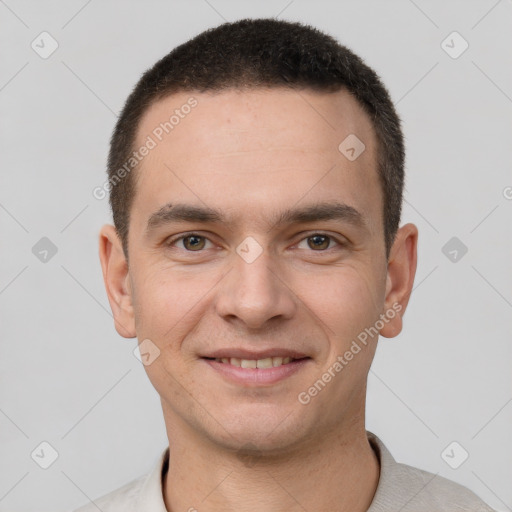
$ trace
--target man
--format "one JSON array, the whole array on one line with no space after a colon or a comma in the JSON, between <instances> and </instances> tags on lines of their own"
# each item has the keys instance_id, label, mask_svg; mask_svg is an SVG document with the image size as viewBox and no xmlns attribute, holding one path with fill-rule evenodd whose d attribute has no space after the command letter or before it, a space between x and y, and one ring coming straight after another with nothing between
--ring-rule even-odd
<instances>
[{"instance_id":1,"label":"man","mask_svg":"<svg viewBox=\"0 0 512 512\"><path fill-rule=\"evenodd\" d=\"M229 23L205 32L175 49L143 75L124 107L112 137L109 161L109 188L115 226L104 226L100 235L100 256L107 293L119 335L138 338L147 374L161 398L169 445L152 473L86 506L83 511L315 511L491 511L471 490L438 476L396 462L378 437L365 429L366 381L379 336L398 336L415 277L418 231L412 223L399 227L404 175L404 151L399 119L380 79L359 58L325 34L301 24L264 19Z\"/></svg>"}]
</instances>

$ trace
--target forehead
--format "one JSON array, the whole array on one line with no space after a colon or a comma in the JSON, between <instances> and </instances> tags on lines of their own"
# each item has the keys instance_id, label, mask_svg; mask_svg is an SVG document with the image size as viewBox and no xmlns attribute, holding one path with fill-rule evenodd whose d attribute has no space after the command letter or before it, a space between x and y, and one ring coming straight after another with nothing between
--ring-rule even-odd
<instances>
[{"instance_id":1,"label":"forehead","mask_svg":"<svg viewBox=\"0 0 512 512\"><path fill-rule=\"evenodd\" d=\"M300 201L342 200L364 212L375 223L381 212L381 192L377 174L376 139L371 121L356 100L346 90L333 93L271 88L273 89L229 90L214 93L180 92L158 101L147 110L139 125L136 147L153 146L136 169L136 190L131 214L147 218L157 209L185 195L189 203L207 205L228 210L237 215L241 209L245 215L278 214L280 206L289 206Z\"/></svg>"}]
</instances>

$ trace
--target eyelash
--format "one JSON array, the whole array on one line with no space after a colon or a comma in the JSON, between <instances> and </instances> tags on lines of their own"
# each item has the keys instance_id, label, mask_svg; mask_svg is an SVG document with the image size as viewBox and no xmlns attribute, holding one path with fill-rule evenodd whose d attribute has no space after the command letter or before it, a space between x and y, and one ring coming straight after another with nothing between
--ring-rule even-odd
<instances>
[{"instance_id":1,"label":"eyelash","mask_svg":"<svg viewBox=\"0 0 512 512\"><path fill-rule=\"evenodd\" d=\"M313 232L307 236L300 239L296 245L301 242L315 236L322 236L327 238L337 243L339 247L344 247L348 244L344 242L329 234L321 232ZM170 247L177 242L186 238L195 236L207 240L211 242L209 238L196 232L190 232L171 239L166 242L166 246ZM322 250L315 251L311 248L311 252L324 253L334 248L330 247ZM197 251L191 251L186 249L182 249L189 253L199 253L204 252L205 248Z\"/></svg>"}]
</instances>

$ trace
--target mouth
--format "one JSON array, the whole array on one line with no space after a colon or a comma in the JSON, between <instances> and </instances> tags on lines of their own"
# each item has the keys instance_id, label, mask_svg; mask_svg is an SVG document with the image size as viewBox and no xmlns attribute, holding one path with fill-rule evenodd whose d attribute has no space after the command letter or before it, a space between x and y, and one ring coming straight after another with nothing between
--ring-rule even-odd
<instances>
[{"instance_id":1,"label":"mouth","mask_svg":"<svg viewBox=\"0 0 512 512\"><path fill-rule=\"evenodd\" d=\"M237 356L245 356L241 357L230 356L226 353L221 354L213 354L219 357L202 357L201 359L218 375L232 384L234 383L243 387L262 386L269 386L289 377L300 371L312 361L312 358L301 354L287 354L271 355L267 354L255 356L237 353Z\"/></svg>"},{"instance_id":2,"label":"mouth","mask_svg":"<svg viewBox=\"0 0 512 512\"><path fill-rule=\"evenodd\" d=\"M242 368L265 369L278 367L289 364L293 362L308 359L308 357L294 358L288 356L284 357L276 356L278 357L269 357L258 359L246 359L234 357L210 358L204 358L206 359L220 363Z\"/></svg>"}]
</instances>

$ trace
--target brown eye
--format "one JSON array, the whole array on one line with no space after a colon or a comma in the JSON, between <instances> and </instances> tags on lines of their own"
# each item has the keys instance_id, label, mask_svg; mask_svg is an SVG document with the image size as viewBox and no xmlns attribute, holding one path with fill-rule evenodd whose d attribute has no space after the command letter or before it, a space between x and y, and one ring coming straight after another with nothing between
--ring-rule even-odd
<instances>
[{"instance_id":1,"label":"brown eye","mask_svg":"<svg viewBox=\"0 0 512 512\"><path fill-rule=\"evenodd\" d=\"M328 248L329 246L330 241L330 237L323 235L318 234L307 238L308 242L308 246L312 249L317 250L323 250Z\"/></svg>"},{"instance_id":2,"label":"brown eye","mask_svg":"<svg viewBox=\"0 0 512 512\"><path fill-rule=\"evenodd\" d=\"M183 253L201 252L205 252L209 249L213 249L214 245L211 240L205 236L195 233L190 233L173 238L166 241L165 245L170 248L179 250Z\"/></svg>"},{"instance_id":3,"label":"brown eye","mask_svg":"<svg viewBox=\"0 0 512 512\"><path fill-rule=\"evenodd\" d=\"M201 236L195 235L192 235L182 238L183 242L183 246L188 250L193 251L197 251L203 249L205 245L205 238Z\"/></svg>"}]
</instances>

